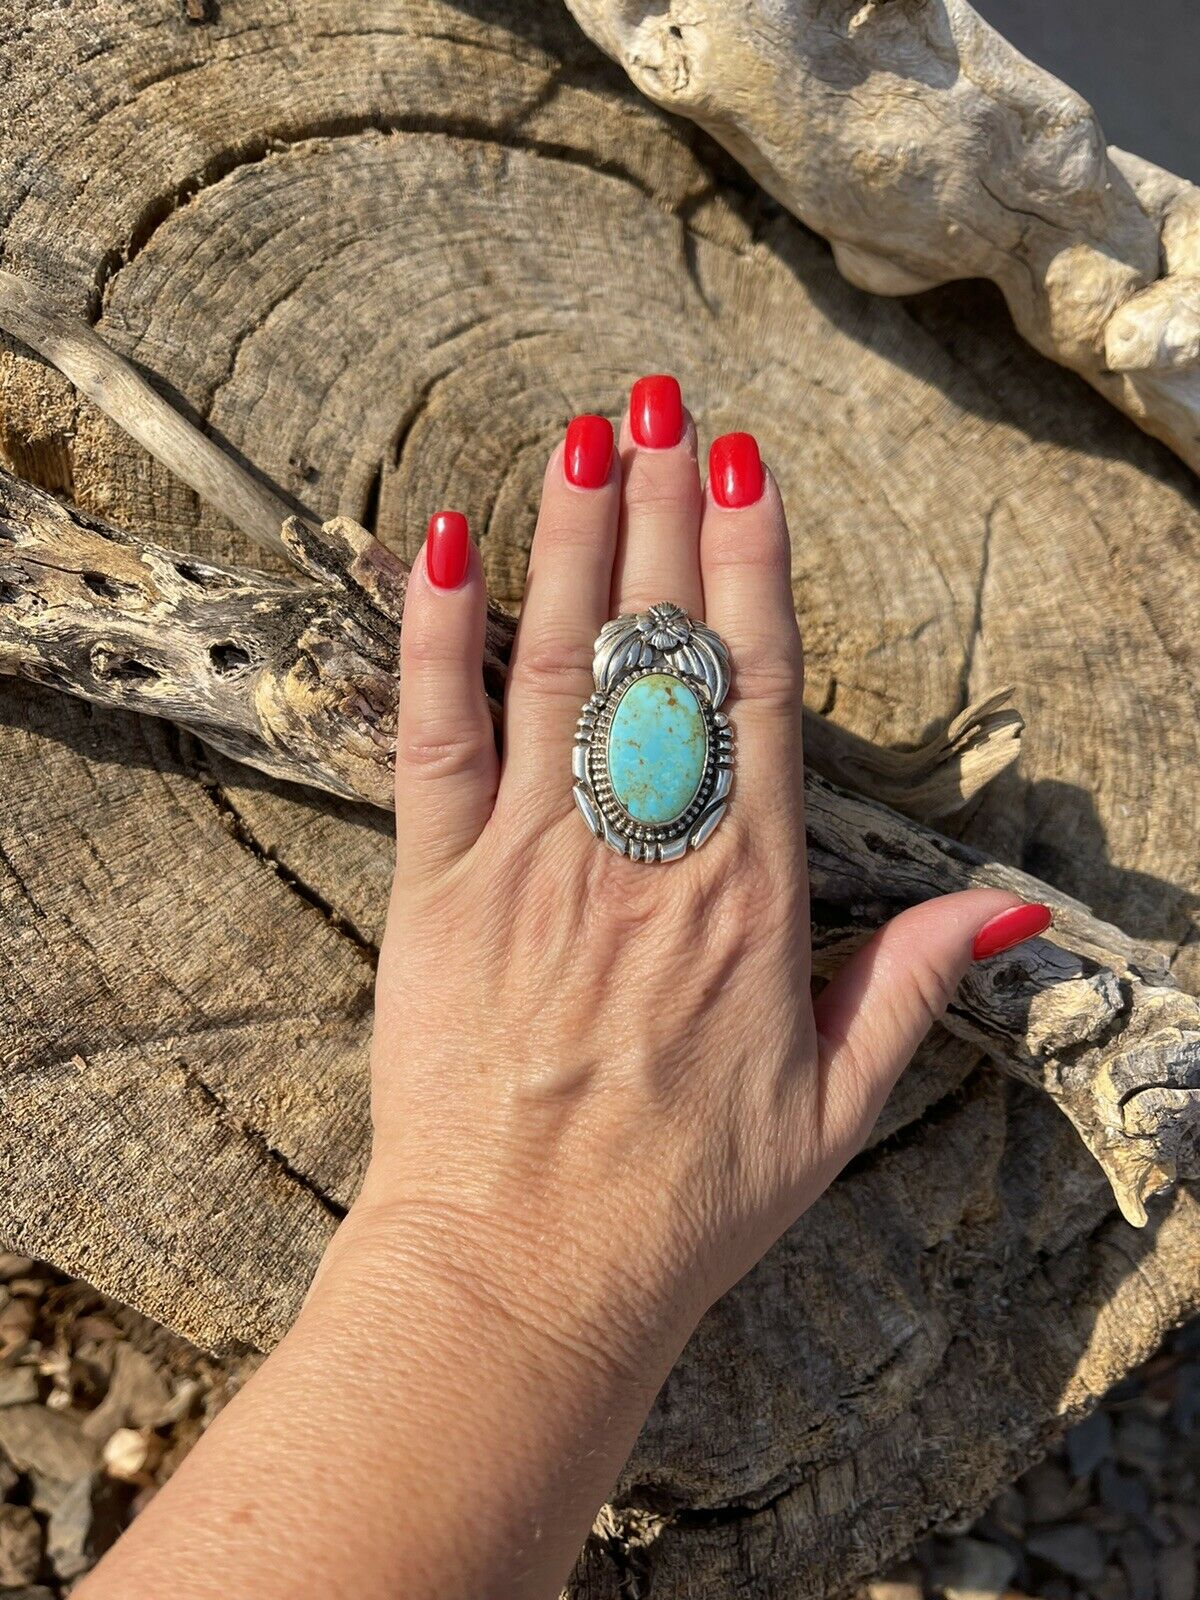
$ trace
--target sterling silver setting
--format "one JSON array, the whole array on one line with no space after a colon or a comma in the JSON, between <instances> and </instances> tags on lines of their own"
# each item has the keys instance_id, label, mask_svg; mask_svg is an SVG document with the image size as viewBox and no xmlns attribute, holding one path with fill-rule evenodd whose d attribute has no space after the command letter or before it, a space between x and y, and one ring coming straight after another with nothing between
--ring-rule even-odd
<instances>
[{"instance_id":1,"label":"sterling silver setting","mask_svg":"<svg viewBox=\"0 0 1200 1600\"><path fill-rule=\"evenodd\" d=\"M708 840L727 809L734 771L734 731L726 714L719 709L730 685L730 653L720 636L671 602L659 602L642 613L622 615L605 625L596 641L593 665L595 691L583 707L577 723L572 756L573 794L579 810L593 835L618 853L635 861L656 862L676 860ZM632 818L616 796L608 771L609 734L619 701L630 684L653 673L679 678L694 694L708 734L703 774L693 798L680 815L657 825Z\"/></svg>"}]
</instances>

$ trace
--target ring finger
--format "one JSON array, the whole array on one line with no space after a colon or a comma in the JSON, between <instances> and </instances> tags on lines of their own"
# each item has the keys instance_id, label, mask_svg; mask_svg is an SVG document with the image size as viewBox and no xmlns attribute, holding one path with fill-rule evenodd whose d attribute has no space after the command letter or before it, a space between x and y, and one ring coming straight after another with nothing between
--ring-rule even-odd
<instances>
[{"instance_id":1,"label":"ring finger","mask_svg":"<svg viewBox=\"0 0 1200 1600\"><path fill-rule=\"evenodd\" d=\"M747 434L735 432L713 442L700 543L708 623L727 643L733 659L734 704L731 709L737 727L739 771L747 789L764 808L764 814L782 819L786 831L792 829L791 809L800 796L803 665L800 639L791 588L791 548L783 506L776 483L763 466L755 440Z\"/></svg>"}]
</instances>

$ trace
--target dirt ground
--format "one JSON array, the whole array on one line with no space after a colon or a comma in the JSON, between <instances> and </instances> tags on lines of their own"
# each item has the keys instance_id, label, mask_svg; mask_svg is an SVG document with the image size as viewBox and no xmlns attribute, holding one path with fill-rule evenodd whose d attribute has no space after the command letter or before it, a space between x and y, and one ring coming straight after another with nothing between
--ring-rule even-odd
<instances>
[{"instance_id":1,"label":"dirt ground","mask_svg":"<svg viewBox=\"0 0 1200 1600\"><path fill-rule=\"evenodd\" d=\"M1025 1596L1050 1600L1196 1600L1200 1522L1200 1320L1179 1330L1156 1357L1110 1392L1100 1407L1055 1445L1044 1460L1003 1491L975 1524L943 1529L923 1542L913 1557L868 1587L869 1600L922 1600L923 1595L969 1600L985 1596Z\"/></svg>"},{"instance_id":2,"label":"dirt ground","mask_svg":"<svg viewBox=\"0 0 1200 1600\"><path fill-rule=\"evenodd\" d=\"M65 1595L144 1506L253 1368L254 1362L217 1363L125 1308L39 1263L8 1253L0 1261L0 1600L54 1600ZM977 1523L938 1530L913 1556L868 1587L859 1600L982 1600L988 1596L1048 1600L1196 1600L1200 1515L1200 1321L1181 1329L1146 1367L1116 1388L1092 1416L1071 1430L1040 1464L1003 1492Z\"/></svg>"}]
</instances>

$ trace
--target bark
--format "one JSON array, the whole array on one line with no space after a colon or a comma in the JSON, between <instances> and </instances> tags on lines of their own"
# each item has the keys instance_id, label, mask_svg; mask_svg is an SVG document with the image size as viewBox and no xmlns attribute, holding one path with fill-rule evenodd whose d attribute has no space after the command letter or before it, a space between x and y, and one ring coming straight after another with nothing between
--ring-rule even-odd
<instances>
[{"instance_id":1,"label":"bark","mask_svg":"<svg viewBox=\"0 0 1200 1600\"><path fill-rule=\"evenodd\" d=\"M1192 790L1200 749L1194 637L1200 512L1184 469L1074 379L1015 339L997 295L964 285L892 302L850 288L820 242L775 207L694 125L655 112L555 6L437 0L266 0L199 25L122 0L34 1L2 35L7 112L0 136L4 266L131 360L150 387L317 526L344 515L411 560L432 508L459 505L479 532L491 594L511 610L519 601L543 460L573 410L618 414L628 382L647 369L677 371L704 440L733 426L755 430L788 503L811 707L874 747L915 746L1007 684L1027 720L1019 769L1001 772L949 826L991 860L1016 862L1155 949L1189 990L1200 974ZM0 685L0 1229L211 1346L270 1345L286 1326L362 1167L373 965L391 865L387 815L256 774L173 727L10 678ZM933 1519L968 1512L1200 1301L1200 1216L1186 1187L1155 1203L1140 1233L1120 1220L1100 1169L1044 1092L979 1067L980 1048L942 1032L903 1081L874 1145L696 1334L645 1432L578 1583L595 1598L651 1578L656 1596L812 1593L849 1588ZM0 342L0 454L15 473L143 541L214 566L294 578L233 519L210 508L23 344Z\"/></svg>"}]
</instances>

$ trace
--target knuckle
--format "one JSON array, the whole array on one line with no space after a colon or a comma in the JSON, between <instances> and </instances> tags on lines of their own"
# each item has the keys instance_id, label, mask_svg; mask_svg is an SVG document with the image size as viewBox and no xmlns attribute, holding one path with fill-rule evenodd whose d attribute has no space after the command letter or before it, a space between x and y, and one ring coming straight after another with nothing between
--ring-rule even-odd
<instances>
[{"instance_id":1,"label":"knuckle","mask_svg":"<svg viewBox=\"0 0 1200 1600\"><path fill-rule=\"evenodd\" d=\"M423 780L450 778L473 774L481 770L490 754L492 739L490 727L485 730L482 725L457 728L440 724L435 727L420 726L405 730L397 741L396 762L398 770L414 774Z\"/></svg>"},{"instance_id":2,"label":"knuckle","mask_svg":"<svg viewBox=\"0 0 1200 1600\"><path fill-rule=\"evenodd\" d=\"M778 570L790 569L791 553L789 541L774 520L751 517L732 526L722 525L712 530L706 530L705 551L705 566L724 575L745 571Z\"/></svg>"},{"instance_id":3,"label":"knuckle","mask_svg":"<svg viewBox=\"0 0 1200 1600\"><path fill-rule=\"evenodd\" d=\"M587 863L585 890L581 902L596 931L608 937L635 938L649 930L662 915L662 884L654 867L630 863L607 849L595 849Z\"/></svg>"},{"instance_id":4,"label":"knuckle","mask_svg":"<svg viewBox=\"0 0 1200 1600\"><path fill-rule=\"evenodd\" d=\"M694 509L699 504L699 487L698 478L693 467L690 479L683 479L678 472L665 472L646 470L635 470L628 475L623 489L626 511L640 517L659 516L672 519L678 517L681 511Z\"/></svg>"},{"instance_id":5,"label":"knuckle","mask_svg":"<svg viewBox=\"0 0 1200 1600\"><path fill-rule=\"evenodd\" d=\"M769 953L771 959L800 940L807 927L799 928L800 913L807 914L806 902L798 892L798 885L790 858L784 858L775 870L762 858L757 841L747 839L738 852L738 863L727 876L722 888L719 906L708 919L714 941L731 949L753 948Z\"/></svg>"},{"instance_id":6,"label":"knuckle","mask_svg":"<svg viewBox=\"0 0 1200 1600\"><path fill-rule=\"evenodd\" d=\"M910 977L914 998L920 1014L928 1027L942 1019L954 996L958 983L931 960L917 955L910 970Z\"/></svg>"},{"instance_id":7,"label":"knuckle","mask_svg":"<svg viewBox=\"0 0 1200 1600\"><path fill-rule=\"evenodd\" d=\"M739 700L753 703L768 709L796 717L800 715L803 693L803 670L797 652L764 646L735 651L735 684Z\"/></svg>"},{"instance_id":8,"label":"knuckle","mask_svg":"<svg viewBox=\"0 0 1200 1600\"><path fill-rule=\"evenodd\" d=\"M576 635L559 632L542 631L537 637L523 642L518 650L513 675L526 687L540 693L568 693L577 699L581 694L581 686L591 682L593 658L593 646Z\"/></svg>"},{"instance_id":9,"label":"knuckle","mask_svg":"<svg viewBox=\"0 0 1200 1600\"><path fill-rule=\"evenodd\" d=\"M456 648L453 638L432 628L424 628L409 625L402 631L402 669L418 674L432 667L440 667L461 660L465 653L464 648Z\"/></svg>"},{"instance_id":10,"label":"knuckle","mask_svg":"<svg viewBox=\"0 0 1200 1600\"><path fill-rule=\"evenodd\" d=\"M537 526L533 556L535 561L538 552L553 551L556 556L567 556L593 565L601 559L603 552L599 545L594 527L578 516L543 515Z\"/></svg>"}]
</instances>

